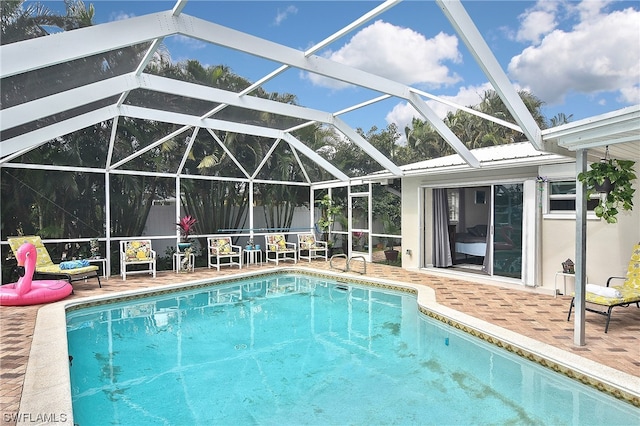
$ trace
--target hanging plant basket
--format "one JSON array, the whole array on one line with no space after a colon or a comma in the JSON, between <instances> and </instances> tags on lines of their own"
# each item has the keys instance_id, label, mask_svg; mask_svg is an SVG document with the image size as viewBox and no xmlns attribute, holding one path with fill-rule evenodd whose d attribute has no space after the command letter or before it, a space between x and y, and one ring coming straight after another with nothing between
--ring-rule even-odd
<instances>
[{"instance_id":1,"label":"hanging plant basket","mask_svg":"<svg viewBox=\"0 0 640 426\"><path fill-rule=\"evenodd\" d=\"M594 191L598 193L605 193L607 194L611 192L614 188L614 186L609 177L605 178L602 184L598 184L597 181L594 185Z\"/></svg>"},{"instance_id":2,"label":"hanging plant basket","mask_svg":"<svg viewBox=\"0 0 640 426\"><path fill-rule=\"evenodd\" d=\"M587 186L587 198L596 193L600 193L600 204L593 210L597 217L605 219L609 223L617 223L617 215L620 210L632 210L633 206L633 197L635 190L632 186L636 176L633 168L635 164L635 161L626 160L608 159L608 148L604 159L599 162L591 164L590 168L591 169L578 175L578 180Z\"/></svg>"}]
</instances>

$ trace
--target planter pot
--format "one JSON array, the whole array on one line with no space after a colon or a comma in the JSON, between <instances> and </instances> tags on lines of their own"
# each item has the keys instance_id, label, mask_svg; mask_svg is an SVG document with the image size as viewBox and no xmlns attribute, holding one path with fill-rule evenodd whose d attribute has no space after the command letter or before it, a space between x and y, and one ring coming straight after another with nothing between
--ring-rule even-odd
<instances>
[{"instance_id":1,"label":"planter pot","mask_svg":"<svg viewBox=\"0 0 640 426\"><path fill-rule=\"evenodd\" d=\"M178 247L179 251L183 252L185 250L191 246L191 243L185 242L180 242L182 243L178 243Z\"/></svg>"},{"instance_id":2,"label":"planter pot","mask_svg":"<svg viewBox=\"0 0 640 426\"><path fill-rule=\"evenodd\" d=\"M398 250L386 250L385 252L384 250L385 257L387 261L397 261L399 252Z\"/></svg>"},{"instance_id":3,"label":"planter pot","mask_svg":"<svg viewBox=\"0 0 640 426\"><path fill-rule=\"evenodd\" d=\"M599 193L610 193L613 189L613 185L609 178L605 178L605 179L602 185L595 184L594 187L595 191Z\"/></svg>"}]
</instances>

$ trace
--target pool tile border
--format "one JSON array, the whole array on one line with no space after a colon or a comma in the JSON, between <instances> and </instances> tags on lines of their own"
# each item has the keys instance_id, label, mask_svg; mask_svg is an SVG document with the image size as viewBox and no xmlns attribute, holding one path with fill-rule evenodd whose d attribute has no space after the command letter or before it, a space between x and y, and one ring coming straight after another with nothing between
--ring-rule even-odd
<instances>
[{"instance_id":1,"label":"pool tile border","mask_svg":"<svg viewBox=\"0 0 640 426\"><path fill-rule=\"evenodd\" d=\"M156 296L208 287L214 287L258 277L267 277L284 273L309 276L353 284L407 293L417 296L417 309L424 315L448 325L468 334L554 371L635 406L640 408L640 394L625 390L623 386L617 386L562 363L553 360L523 346L481 330L464 322L467 318L479 324L489 325L492 330L509 334L508 330L484 322L452 310L450 315L446 315L447 309L435 301L435 291L429 287L368 277L366 279L356 275L335 274L307 268L283 269L243 274L231 277L224 277L139 290L131 290L106 296L97 296L66 302L60 302L43 310L43 317L48 313L56 319L61 317L66 318L66 314L75 310L109 304L125 302L151 296ZM31 369L31 355L25 378L25 390L27 382L34 381L31 385L39 390L38 397L22 397L28 406L38 400L42 401L44 384L38 381L36 367ZM35 328L33 341L52 339L59 330L52 331L46 339ZM628 374L603 366L606 371L620 373L615 376L626 378ZM62 331L64 344L66 348L66 325ZM59 369L65 372L68 387L68 365L66 369ZM62 405L69 405L68 409L71 413L70 401L64 401ZM38 350L35 344L32 348L32 353ZM39 322L45 322L45 318L37 318ZM459 320L454 317L461 315L463 319ZM584 359L588 364L593 361ZM36 409L32 412L43 412Z\"/></svg>"},{"instance_id":2,"label":"pool tile border","mask_svg":"<svg viewBox=\"0 0 640 426\"><path fill-rule=\"evenodd\" d=\"M479 330L460 323L445 316L434 312L419 305L420 312L429 317L453 327L459 330L512 353L563 375L573 380L576 380L597 390L629 403L640 408L640 397L610 384L605 383L598 379L573 369L572 368L555 362L521 347L504 341L491 335L486 334Z\"/></svg>"}]
</instances>

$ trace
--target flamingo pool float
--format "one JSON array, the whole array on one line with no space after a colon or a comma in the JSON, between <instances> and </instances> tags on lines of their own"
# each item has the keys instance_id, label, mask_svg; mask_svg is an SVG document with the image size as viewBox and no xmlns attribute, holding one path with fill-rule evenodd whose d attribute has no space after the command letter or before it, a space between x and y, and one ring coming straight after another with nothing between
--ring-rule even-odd
<instances>
[{"instance_id":1,"label":"flamingo pool float","mask_svg":"<svg viewBox=\"0 0 640 426\"><path fill-rule=\"evenodd\" d=\"M7 306L16 306L40 304L61 300L73 292L73 288L69 282L62 280L32 280L35 269L37 252L35 246L30 243L25 243L16 250L16 257L19 267L24 267L24 275L19 278L18 282L0 286L0 305Z\"/></svg>"}]
</instances>

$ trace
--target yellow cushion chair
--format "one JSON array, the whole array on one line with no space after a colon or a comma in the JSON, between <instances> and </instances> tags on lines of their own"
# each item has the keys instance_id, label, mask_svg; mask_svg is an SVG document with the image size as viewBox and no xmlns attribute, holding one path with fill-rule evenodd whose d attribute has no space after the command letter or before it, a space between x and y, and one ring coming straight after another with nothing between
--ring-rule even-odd
<instances>
[{"instance_id":1,"label":"yellow cushion chair","mask_svg":"<svg viewBox=\"0 0 640 426\"><path fill-rule=\"evenodd\" d=\"M606 283L606 287L600 286L603 291L595 291L596 287L588 285L585 294L585 301L592 305L602 306L607 311L593 307L587 306L585 310L602 315L607 317L605 328L605 334L608 330L609 324L613 308L619 306L627 307L634 303L640 309L640 243L634 246L625 277L618 277L614 276L609 278ZM623 285L610 286L612 280L624 280ZM567 320L569 321L575 300L575 294L572 299ZM593 289L594 291L588 291L589 289Z\"/></svg>"},{"instance_id":2,"label":"yellow cushion chair","mask_svg":"<svg viewBox=\"0 0 640 426\"><path fill-rule=\"evenodd\" d=\"M296 243L287 243L284 234L266 234L265 239L266 257L267 261L275 262L277 266L280 260L291 260L295 263L297 263L296 252L297 254Z\"/></svg>"},{"instance_id":3,"label":"yellow cushion chair","mask_svg":"<svg viewBox=\"0 0 640 426\"><path fill-rule=\"evenodd\" d=\"M156 252L152 249L151 240L132 240L128 241L120 241L120 264L122 279L126 280L126 274L145 273L150 273L155 279L156 275ZM147 269L139 270L132 270L128 271L126 267L135 265L147 265Z\"/></svg>"},{"instance_id":4,"label":"yellow cushion chair","mask_svg":"<svg viewBox=\"0 0 640 426\"><path fill-rule=\"evenodd\" d=\"M220 271L220 267L225 265L230 266L238 266L240 270L242 267L242 249L240 246L232 244L231 237L219 236L208 237L208 268L215 266L219 272ZM228 263L221 263L221 259L228 259Z\"/></svg>"},{"instance_id":5,"label":"yellow cushion chair","mask_svg":"<svg viewBox=\"0 0 640 426\"><path fill-rule=\"evenodd\" d=\"M96 265L92 265L68 269L62 269L60 264L55 264L52 260L44 244L39 236L18 236L14 237L8 237L7 240L14 254L20 246L26 243L30 243L34 245L37 251L36 268L35 275L43 277L64 277L69 283L90 278L96 278L100 288L101 286L100 277L98 272L100 268Z\"/></svg>"},{"instance_id":6,"label":"yellow cushion chair","mask_svg":"<svg viewBox=\"0 0 640 426\"><path fill-rule=\"evenodd\" d=\"M317 241L313 233L297 234L298 240L298 259L307 259L310 263L312 258L323 258L326 262L328 259L328 249L327 242L321 241ZM307 253L306 257L303 252Z\"/></svg>"}]
</instances>

